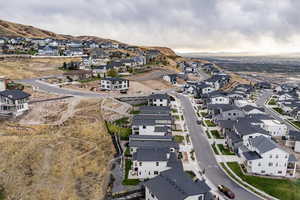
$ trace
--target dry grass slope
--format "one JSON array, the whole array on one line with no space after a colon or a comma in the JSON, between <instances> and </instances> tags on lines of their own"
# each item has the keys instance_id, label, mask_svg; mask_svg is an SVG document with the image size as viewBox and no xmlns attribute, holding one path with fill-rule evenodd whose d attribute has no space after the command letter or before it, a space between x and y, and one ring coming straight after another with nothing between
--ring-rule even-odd
<instances>
[{"instance_id":1,"label":"dry grass slope","mask_svg":"<svg viewBox=\"0 0 300 200\"><path fill-rule=\"evenodd\" d=\"M105 191L104 185L109 166L108 164L114 153L114 149L110 137L105 128L100 109L101 102L94 100L80 100L74 107L74 115L59 125L28 125L17 122L0 122L0 131L3 135L0 138L0 154L2 161L0 164L0 185L4 186L8 199L41 200L57 200L69 199L75 200L83 199L90 200L103 198Z\"/></svg>"}]
</instances>

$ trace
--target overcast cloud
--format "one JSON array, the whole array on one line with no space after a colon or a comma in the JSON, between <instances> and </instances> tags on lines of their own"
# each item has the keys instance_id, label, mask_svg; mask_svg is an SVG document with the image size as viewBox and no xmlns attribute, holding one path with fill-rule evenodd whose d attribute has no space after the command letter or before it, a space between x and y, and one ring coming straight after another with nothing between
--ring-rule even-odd
<instances>
[{"instance_id":1,"label":"overcast cloud","mask_svg":"<svg viewBox=\"0 0 300 200\"><path fill-rule=\"evenodd\" d=\"M167 46L180 51L248 51L275 52L300 51L300 0L294 0L44 0L10 0L0 4L0 18L6 20L35 26L59 33L77 35L93 35L105 38L109 38L137 45L146 45Z\"/></svg>"}]
</instances>

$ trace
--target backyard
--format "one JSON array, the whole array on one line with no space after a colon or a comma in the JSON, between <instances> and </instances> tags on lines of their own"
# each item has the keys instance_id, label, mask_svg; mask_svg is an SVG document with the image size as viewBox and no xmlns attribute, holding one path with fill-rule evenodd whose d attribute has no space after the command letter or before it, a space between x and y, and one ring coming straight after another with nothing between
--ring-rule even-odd
<instances>
[{"instance_id":1,"label":"backyard","mask_svg":"<svg viewBox=\"0 0 300 200\"><path fill-rule=\"evenodd\" d=\"M131 169L132 165L133 164L131 160L127 159L125 161L125 175L124 179L122 183L124 185L138 185L140 181L137 179L128 179L129 170Z\"/></svg>"},{"instance_id":2,"label":"backyard","mask_svg":"<svg viewBox=\"0 0 300 200\"><path fill-rule=\"evenodd\" d=\"M268 178L253 176L245 175L242 171L240 165L236 162L229 162L227 164L234 173L239 176L242 180L263 191L277 198L285 200L296 200L300 199L300 180L277 179Z\"/></svg>"},{"instance_id":3,"label":"backyard","mask_svg":"<svg viewBox=\"0 0 300 200\"><path fill-rule=\"evenodd\" d=\"M274 110L278 113L282 115L284 115L284 111L280 108L279 107L276 107L272 109Z\"/></svg>"}]
</instances>

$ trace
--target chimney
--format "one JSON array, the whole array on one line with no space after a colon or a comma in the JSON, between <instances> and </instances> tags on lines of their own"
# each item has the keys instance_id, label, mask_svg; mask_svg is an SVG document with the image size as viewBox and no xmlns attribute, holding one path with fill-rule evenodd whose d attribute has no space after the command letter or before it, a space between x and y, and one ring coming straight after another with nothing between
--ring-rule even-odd
<instances>
[{"instance_id":1,"label":"chimney","mask_svg":"<svg viewBox=\"0 0 300 200\"><path fill-rule=\"evenodd\" d=\"M0 76L0 92L6 90L7 78L3 77L5 76Z\"/></svg>"}]
</instances>

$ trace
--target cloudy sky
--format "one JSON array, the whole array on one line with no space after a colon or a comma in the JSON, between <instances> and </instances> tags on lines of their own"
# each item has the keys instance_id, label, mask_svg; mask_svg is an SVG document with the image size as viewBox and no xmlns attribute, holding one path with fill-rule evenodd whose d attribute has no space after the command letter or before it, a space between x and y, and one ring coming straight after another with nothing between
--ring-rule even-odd
<instances>
[{"instance_id":1,"label":"cloudy sky","mask_svg":"<svg viewBox=\"0 0 300 200\"><path fill-rule=\"evenodd\" d=\"M294 0L46 0L10 0L0 5L0 18L6 20L35 26L59 33L77 35L93 35L117 40L138 45L168 46L180 52L259 52L300 52L300 0Z\"/></svg>"}]
</instances>

